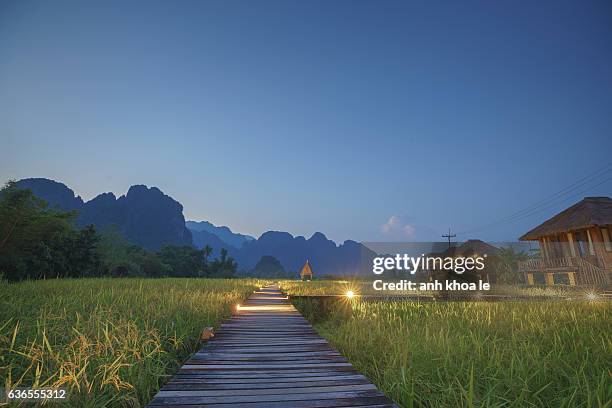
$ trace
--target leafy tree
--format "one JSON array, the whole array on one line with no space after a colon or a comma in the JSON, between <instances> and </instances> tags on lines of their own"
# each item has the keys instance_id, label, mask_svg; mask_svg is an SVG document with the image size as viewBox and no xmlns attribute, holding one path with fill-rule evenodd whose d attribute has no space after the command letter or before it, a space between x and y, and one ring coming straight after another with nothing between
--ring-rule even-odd
<instances>
[{"instance_id":1,"label":"leafy tree","mask_svg":"<svg viewBox=\"0 0 612 408\"><path fill-rule=\"evenodd\" d=\"M149 252L139 246L131 244L121 233L116 225L111 225L102 232L97 249L101 259L99 273L99 275L116 276L114 277L135 276L161 277L170 275L171 270L170 266L164 263L156 253Z\"/></svg>"},{"instance_id":2,"label":"leafy tree","mask_svg":"<svg viewBox=\"0 0 612 408\"><path fill-rule=\"evenodd\" d=\"M506 248L501 248L501 251L494 265L498 276L498 281L501 283L524 283L524 277L518 270L518 262L528 259L528 255L523 252L517 252L511 247Z\"/></svg>"},{"instance_id":3,"label":"leafy tree","mask_svg":"<svg viewBox=\"0 0 612 408\"><path fill-rule=\"evenodd\" d=\"M282 265L278 259L273 256L267 255L263 255L260 259L251 272L251 276L261 278L277 278L281 279L288 278L295 278L294 274L287 273Z\"/></svg>"},{"instance_id":4,"label":"leafy tree","mask_svg":"<svg viewBox=\"0 0 612 408\"><path fill-rule=\"evenodd\" d=\"M15 182L9 182L0 192L0 277L12 280L65 277L104 276L139 276L160 277L164 276L191 277L233 277L238 266L225 249L221 250L219 258L209 261L213 250L209 245L201 250L188 246L166 246L157 253L148 251L127 241L118 229L112 226L98 234L92 224L79 231L75 226L76 212L65 212L49 209L44 201L34 196L30 190L17 188Z\"/></svg>"},{"instance_id":5,"label":"leafy tree","mask_svg":"<svg viewBox=\"0 0 612 408\"><path fill-rule=\"evenodd\" d=\"M73 225L75 212L64 212L48 209L44 201L35 197L30 190L25 190L17 188L14 182L8 182L0 192L0 271L8 280L17 280L29 278L48 278L80 274L84 272L83 267L88 270L90 265L84 266L82 262L78 265L72 265L76 255L71 255L70 250L76 247L82 249L88 245L87 240L91 238L91 231L80 235ZM95 262L88 252L86 262Z\"/></svg>"},{"instance_id":6,"label":"leafy tree","mask_svg":"<svg viewBox=\"0 0 612 408\"><path fill-rule=\"evenodd\" d=\"M207 276L217 278L229 278L233 277L236 273L237 269L237 264L233 258L229 257L227 249L223 248L220 252L220 256L214 260L211 264L209 268L209 272Z\"/></svg>"},{"instance_id":7,"label":"leafy tree","mask_svg":"<svg viewBox=\"0 0 612 408\"><path fill-rule=\"evenodd\" d=\"M66 244L67 260L67 266L66 271L67 275L72 277L87 276L96 276L99 270L101 260L96 248L100 238L93 225L89 225L76 234L75 238Z\"/></svg>"},{"instance_id":8,"label":"leafy tree","mask_svg":"<svg viewBox=\"0 0 612 408\"><path fill-rule=\"evenodd\" d=\"M203 255L204 259L204 264L205 268L208 268L208 259L212 253L213 252L213 248L208 245L206 245L202 250Z\"/></svg>"},{"instance_id":9,"label":"leafy tree","mask_svg":"<svg viewBox=\"0 0 612 408\"><path fill-rule=\"evenodd\" d=\"M161 261L169 266L171 276L182 277L198 277L206 275L206 271L203 251L189 246L165 246L159 251L158 255Z\"/></svg>"}]
</instances>

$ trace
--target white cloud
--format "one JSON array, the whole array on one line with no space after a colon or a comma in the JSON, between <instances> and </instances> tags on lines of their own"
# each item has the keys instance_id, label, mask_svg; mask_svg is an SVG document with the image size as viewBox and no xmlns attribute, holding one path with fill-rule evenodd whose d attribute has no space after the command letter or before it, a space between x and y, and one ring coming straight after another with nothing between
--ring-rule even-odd
<instances>
[{"instance_id":1,"label":"white cloud","mask_svg":"<svg viewBox=\"0 0 612 408\"><path fill-rule=\"evenodd\" d=\"M384 236L396 239L410 239L414 238L416 230L415 226L410 223L406 217L398 215L392 215L388 220L388 221L380 226L380 231Z\"/></svg>"}]
</instances>

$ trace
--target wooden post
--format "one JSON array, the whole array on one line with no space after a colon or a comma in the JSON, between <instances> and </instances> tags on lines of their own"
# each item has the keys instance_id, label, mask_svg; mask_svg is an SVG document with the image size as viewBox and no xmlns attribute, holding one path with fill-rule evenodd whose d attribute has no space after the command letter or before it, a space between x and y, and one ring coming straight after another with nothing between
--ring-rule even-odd
<instances>
[{"instance_id":1,"label":"wooden post","mask_svg":"<svg viewBox=\"0 0 612 408\"><path fill-rule=\"evenodd\" d=\"M591 230L587 229L587 234L589 246L589 251L590 255L595 255L595 252L592 239L591 236L590 231Z\"/></svg>"},{"instance_id":2,"label":"wooden post","mask_svg":"<svg viewBox=\"0 0 612 408\"><path fill-rule=\"evenodd\" d=\"M568 232L567 235L568 243L570 251L570 254L572 257L576 257L576 253L575 248L573 242L573 236L571 232Z\"/></svg>"},{"instance_id":3,"label":"wooden post","mask_svg":"<svg viewBox=\"0 0 612 408\"><path fill-rule=\"evenodd\" d=\"M575 272L569 272L568 275L569 280L569 284L572 286L574 286L576 285Z\"/></svg>"},{"instance_id":4,"label":"wooden post","mask_svg":"<svg viewBox=\"0 0 612 408\"><path fill-rule=\"evenodd\" d=\"M550 286L554 285L554 273L546 273L545 276L546 285L550 285Z\"/></svg>"},{"instance_id":5,"label":"wooden post","mask_svg":"<svg viewBox=\"0 0 612 408\"><path fill-rule=\"evenodd\" d=\"M541 258L544 260L548 260L548 254L547 241L546 237L542 237L541 240Z\"/></svg>"},{"instance_id":6,"label":"wooden post","mask_svg":"<svg viewBox=\"0 0 612 408\"><path fill-rule=\"evenodd\" d=\"M534 285L534 280L533 273L527 273L527 281L528 285Z\"/></svg>"}]
</instances>

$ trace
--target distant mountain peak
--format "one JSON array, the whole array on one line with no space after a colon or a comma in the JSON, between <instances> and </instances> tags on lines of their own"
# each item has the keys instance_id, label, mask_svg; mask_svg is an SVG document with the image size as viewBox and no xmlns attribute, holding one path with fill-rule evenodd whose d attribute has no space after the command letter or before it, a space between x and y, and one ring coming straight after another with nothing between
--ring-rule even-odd
<instances>
[{"instance_id":1,"label":"distant mountain peak","mask_svg":"<svg viewBox=\"0 0 612 408\"><path fill-rule=\"evenodd\" d=\"M151 193L168 197L170 196L165 195L160 189L154 186L148 187L147 185L139 184L138 185L134 185L130 186L127 193L126 192L126 196L130 195L147 194Z\"/></svg>"},{"instance_id":2,"label":"distant mountain peak","mask_svg":"<svg viewBox=\"0 0 612 408\"><path fill-rule=\"evenodd\" d=\"M140 184L131 186L125 195L117 197L111 192L100 194L86 203L68 187L56 181L42 178L20 180L17 185L22 188L29 188L37 196L47 201L50 205L66 210L77 210L78 214L77 222L81 225L94 224L100 230L114 224L129 241L154 251L165 245L195 245L199 247L210 245L217 255L219 250L225 247L243 270L251 270L263 258L265 262L271 261L270 256L276 258L281 267L276 269L297 273L308 259L316 276L326 274L345 275L360 273L360 263L363 255L368 256L368 249L356 241L346 240L341 246L329 239L321 232L316 232L308 239L282 231L267 231L257 239L247 235L236 233L226 226L217 226L207 221L185 221L183 214L183 205L157 188Z\"/></svg>"},{"instance_id":3,"label":"distant mountain peak","mask_svg":"<svg viewBox=\"0 0 612 408\"><path fill-rule=\"evenodd\" d=\"M97 201L103 201L108 202L113 201L113 203L117 199L114 193L110 192L105 192L107 193L102 193L98 195L88 202Z\"/></svg>"},{"instance_id":4,"label":"distant mountain peak","mask_svg":"<svg viewBox=\"0 0 612 408\"><path fill-rule=\"evenodd\" d=\"M102 193L86 203L64 184L56 181L42 178L22 179L17 182L18 187L31 190L34 195L48 202L50 206L59 208L63 210L77 210L78 214L77 223L83 225L93 224L100 230L114 224L129 241L154 251L165 245L192 245L192 239L190 231L186 228L181 204L155 187L150 188L144 185L135 185L130 187L126 195L116 198L113 193Z\"/></svg>"},{"instance_id":5,"label":"distant mountain peak","mask_svg":"<svg viewBox=\"0 0 612 408\"><path fill-rule=\"evenodd\" d=\"M65 210L73 210L81 208L84 202L81 197L76 195L73 190L62 183L54 180L43 178L28 178L17 181L17 187L24 189L30 189L34 195L47 201L50 207L56 207Z\"/></svg>"},{"instance_id":6,"label":"distant mountain peak","mask_svg":"<svg viewBox=\"0 0 612 408\"><path fill-rule=\"evenodd\" d=\"M218 244L209 234L213 235L226 245L237 249L241 248L244 243L254 240L255 238L251 236L233 232L228 226L217 226L207 221L187 221L185 224L188 229L190 229L194 238L194 244L198 247L203 247L207 245L211 245L215 248L218 247L211 244Z\"/></svg>"},{"instance_id":7,"label":"distant mountain peak","mask_svg":"<svg viewBox=\"0 0 612 408\"><path fill-rule=\"evenodd\" d=\"M240 267L250 271L263 256L273 256L280 262L286 271L297 273L308 259L316 275L353 275L361 273L361 265L362 255L371 256L370 251L361 244L350 240L345 241L342 245L338 245L320 232L315 232L308 240L301 236L295 236L285 231L266 231L258 239L247 243L239 251L234 251L231 255L237 260Z\"/></svg>"},{"instance_id":8,"label":"distant mountain peak","mask_svg":"<svg viewBox=\"0 0 612 408\"><path fill-rule=\"evenodd\" d=\"M291 233L283 231L273 230L269 230L271 231L267 231L262 234L261 235L259 239L265 238L276 237L280 237L289 238L293 239L294 237Z\"/></svg>"},{"instance_id":9,"label":"distant mountain peak","mask_svg":"<svg viewBox=\"0 0 612 408\"><path fill-rule=\"evenodd\" d=\"M328 238L323 233L319 232L315 232L309 239L310 242L310 240L317 241L328 241Z\"/></svg>"}]
</instances>

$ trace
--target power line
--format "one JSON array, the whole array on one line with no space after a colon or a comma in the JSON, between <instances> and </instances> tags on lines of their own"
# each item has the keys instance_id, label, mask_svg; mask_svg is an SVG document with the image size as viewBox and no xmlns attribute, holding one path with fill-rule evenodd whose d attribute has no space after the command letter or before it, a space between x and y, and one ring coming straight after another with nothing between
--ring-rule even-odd
<instances>
[{"instance_id":1,"label":"power line","mask_svg":"<svg viewBox=\"0 0 612 408\"><path fill-rule=\"evenodd\" d=\"M524 219L553 207L564 202L574 199L591 190L612 180L612 178L608 178L596 184L578 192L570 196L566 197L543 208L537 209L528 213L523 216L514 219L511 221L516 221Z\"/></svg>"},{"instance_id":2,"label":"power line","mask_svg":"<svg viewBox=\"0 0 612 408\"><path fill-rule=\"evenodd\" d=\"M463 235L469 233L478 232L508 222L515 222L531 217L531 216L554 207L562 203L575 199L585 193L591 190L612 180L612 178L608 178L595 185L591 186L572 195L567 197L562 198L560 201L553 202L548 205L544 207L534 209L530 212L526 213L521 216L510 219L504 219L497 222L494 222L481 227L457 233L460 235Z\"/></svg>"},{"instance_id":3,"label":"power line","mask_svg":"<svg viewBox=\"0 0 612 408\"><path fill-rule=\"evenodd\" d=\"M572 192L573 191L586 185L594 179L596 179L602 175L607 171L609 171L612 164L610 164L584 177L568 186L536 203L521 210L502 219L509 220L520 216L533 210L541 207L550 203L550 201L561 197Z\"/></svg>"},{"instance_id":4,"label":"power line","mask_svg":"<svg viewBox=\"0 0 612 408\"><path fill-rule=\"evenodd\" d=\"M612 169L612 163L611 163L584 177L568 186L536 203L528 207L506 217L504 219L510 219L522 215L522 213L528 212L532 210L547 204L552 200L558 198L571 192L586 185L595 179L605 174Z\"/></svg>"},{"instance_id":5,"label":"power line","mask_svg":"<svg viewBox=\"0 0 612 408\"><path fill-rule=\"evenodd\" d=\"M578 192L574 191L587 185L601 177L607 175L606 173L612 170L612 162L590 174L582 178L542 200L516 212L491 223L472 229L456 233L459 235L476 232L507 222L515 222L526 218L573 198L608 182L612 180L612 178L607 178L595 185L589 187ZM556 202L553 201L559 199L561 200Z\"/></svg>"}]
</instances>

